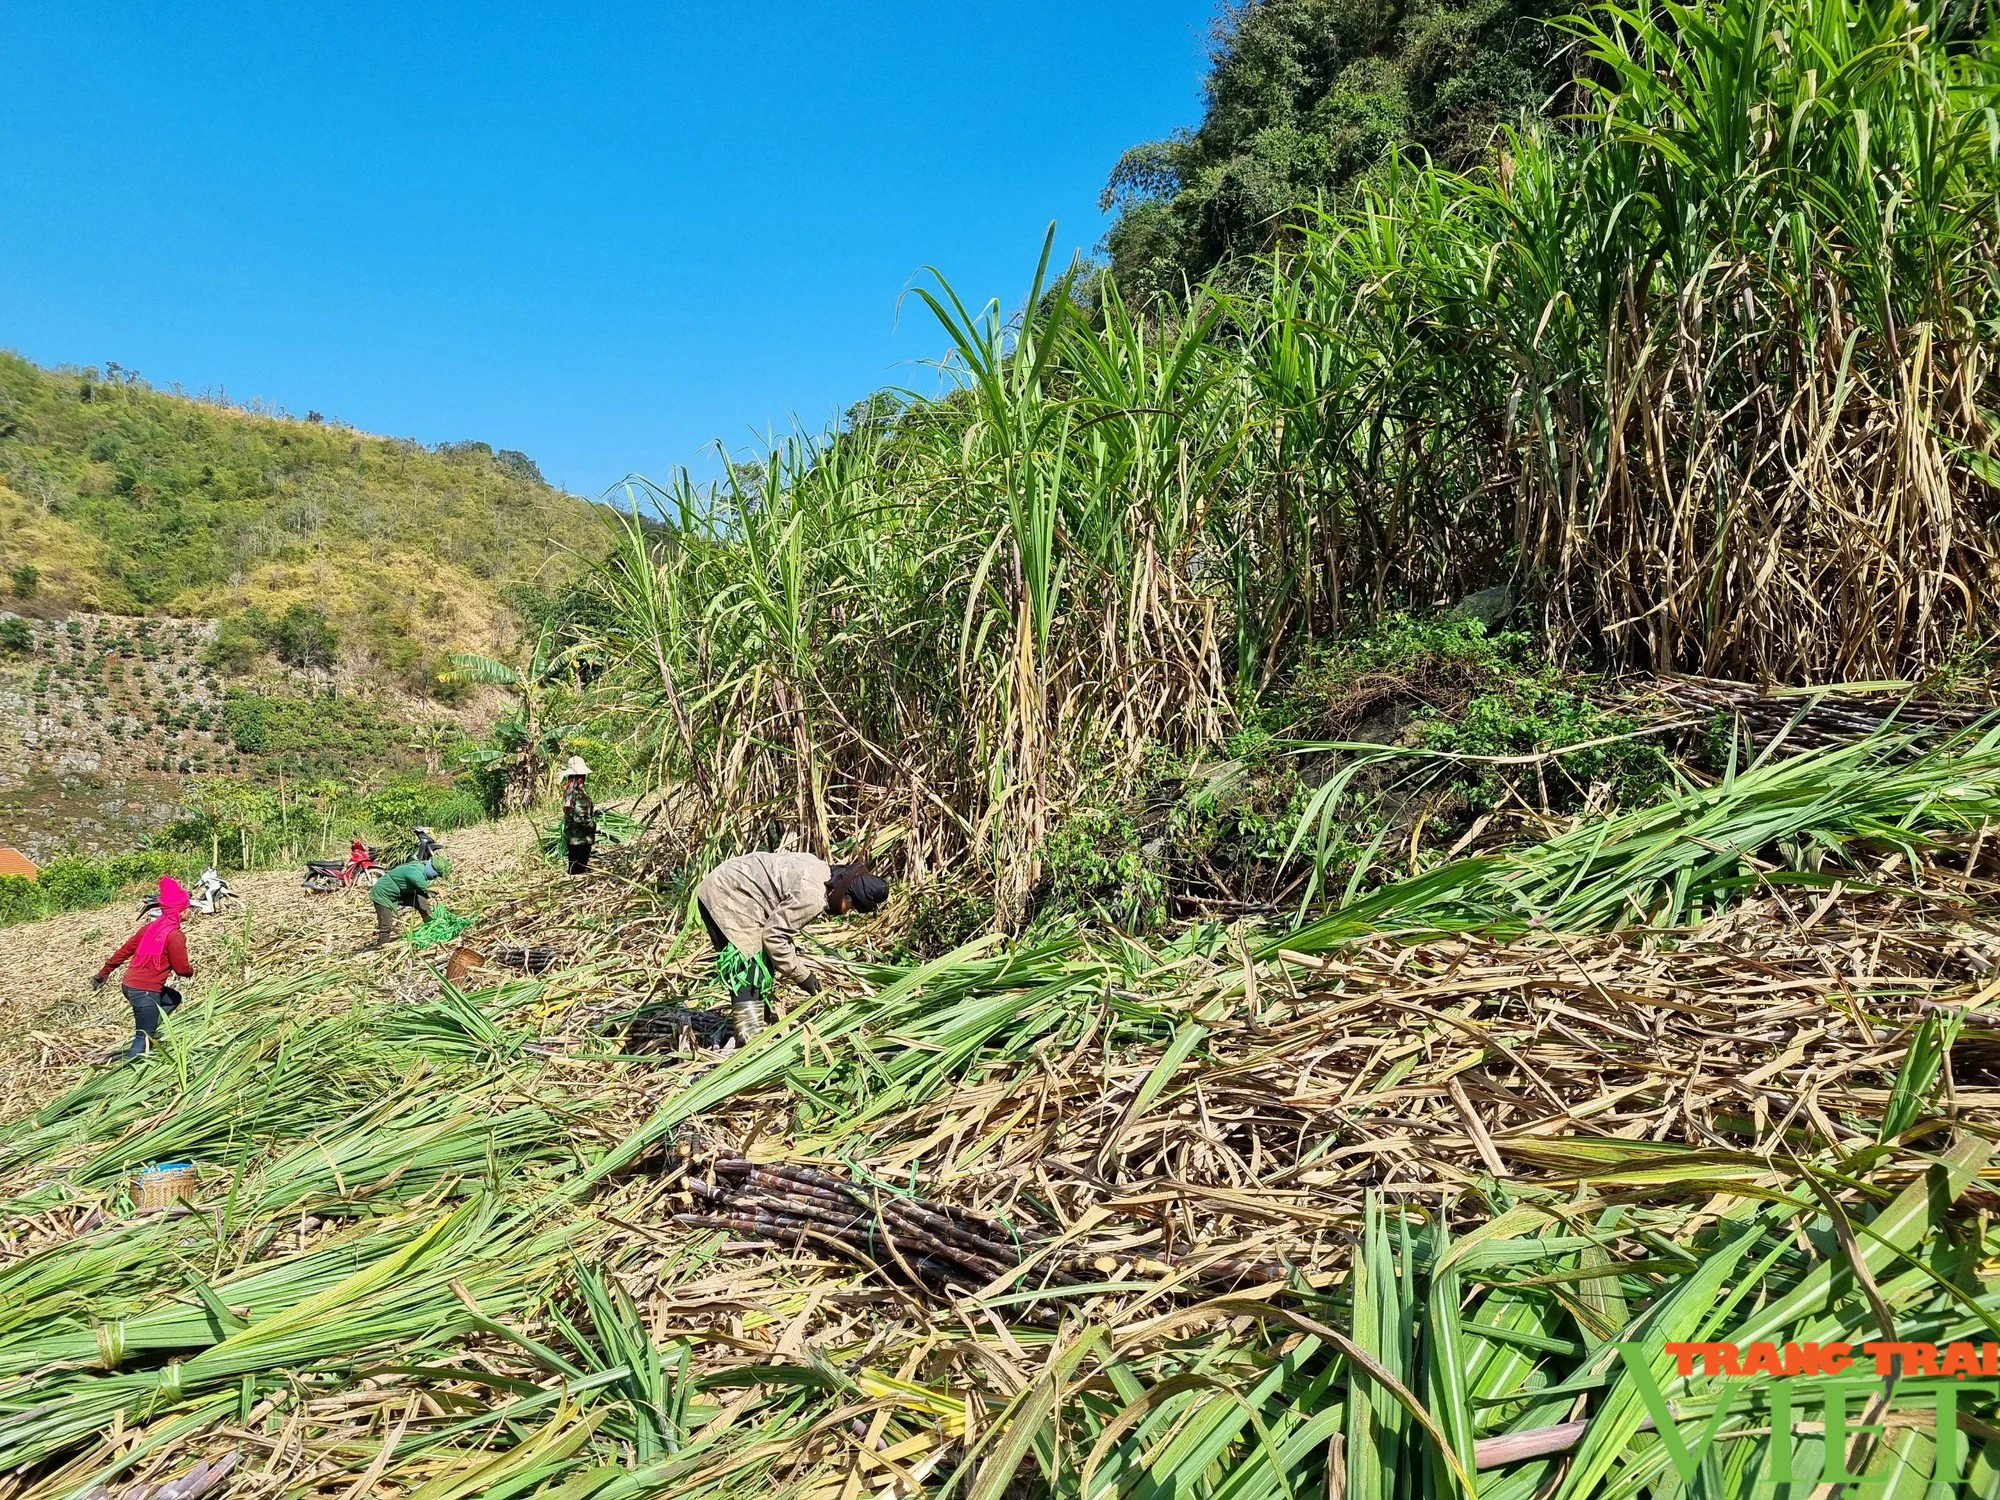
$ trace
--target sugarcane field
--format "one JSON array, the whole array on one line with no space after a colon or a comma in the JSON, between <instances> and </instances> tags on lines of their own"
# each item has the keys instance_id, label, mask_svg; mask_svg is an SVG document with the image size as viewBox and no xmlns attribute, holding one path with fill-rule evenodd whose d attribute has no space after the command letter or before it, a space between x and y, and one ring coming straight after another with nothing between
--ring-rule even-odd
<instances>
[{"instance_id":1,"label":"sugarcane field","mask_svg":"<svg viewBox=\"0 0 2000 1500\"><path fill-rule=\"evenodd\" d=\"M2000 1485L2000 24L1985 0L1267 0L542 11L441 7L6 13L18 233L0 234L0 1500L1924 1500ZM157 372L75 362L114 341Z\"/></svg>"},{"instance_id":2,"label":"sugarcane field","mask_svg":"<svg viewBox=\"0 0 2000 1500\"><path fill-rule=\"evenodd\" d=\"M357 947L356 905L309 918L271 881L240 919L191 923L206 990L172 1019L162 1056L109 1071L86 1055L122 1040L113 1009L72 980L8 1059L5 1458L14 1495L740 1493L750 1483L802 1494L1140 1490L1179 1466L1266 1494L1310 1468L1340 1485L1436 1465L1439 1491L1669 1476L1637 1393L1618 1391L1618 1349L1704 1341L1992 1343L1982 1285L2000 1068L1989 823L2000 817L2000 740L1890 732L1741 766L1731 781L1499 855L1391 882L1303 927L1195 921L1146 943L1067 932L1019 943L981 937L919 965L879 958L886 931L843 933L825 955L834 978L738 1049L693 1014L713 954L655 902L637 851L580 886L539 856L525 826L498 824L461 860L473 925L440 949ZM1741 851L1819 837L1844 868L1804 881ZM1854 1462L1922 1466L1936 1437L1912 1422ZM0 932L15 973L67 955L51 934ZM147 1194L160 1163L185 1163L175 1192ZM1975 1481L1984 1424L1965 1406ZM1794 1439L1809 1473L1819 1435Z\"/></svg>"}]
</instances>

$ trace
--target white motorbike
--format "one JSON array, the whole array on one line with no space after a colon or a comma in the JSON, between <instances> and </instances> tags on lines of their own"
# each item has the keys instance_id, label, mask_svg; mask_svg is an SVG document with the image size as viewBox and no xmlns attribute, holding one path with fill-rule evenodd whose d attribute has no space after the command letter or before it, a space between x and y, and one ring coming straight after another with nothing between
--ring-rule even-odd
<instances>
[{"instance_id":1,"label":"white motorbike","mask_svg":"<svg viewBox=\"0 0 2000 1500\"><path fill-rule=\"evenodd\" d=\"M213 916L221 911L228 900L243 900L220 876L213 866L203 872L190 896L190 910ZM139 915L141 923L149 922L162 914L157 897L153 896L142 900Z\"/></svg>"},{"instance_id":2,"label":"white motorbike","mask_svg":"<svg viewBox=\"0 0 2000 1500\"><path fill-rule=\"evenodd\" d=\"M208 915L217 914L228 900L241 900L240 896L220 877L216 869L212 867L204 871L191 895L190 905L192 909Z\"/></svg>"}]
</instances>

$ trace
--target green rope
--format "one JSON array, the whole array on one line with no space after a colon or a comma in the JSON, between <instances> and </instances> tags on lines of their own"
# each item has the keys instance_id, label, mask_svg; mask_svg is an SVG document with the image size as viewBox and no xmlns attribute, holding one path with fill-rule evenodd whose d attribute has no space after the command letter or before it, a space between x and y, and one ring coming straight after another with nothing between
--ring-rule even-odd
<instances>
[{"instance_id":1,"label":"green rope","mask_svg":"<svg viewBox=\"0 0 2000 1500\"><path fill-rule=\"evenodd\" d=\"M733 996L739 989L754 986L765 1001L770 1001L774 987L774 980L770 969L762 953L747 956L732 944L725 945L717 958L718 973L725 988Z\"/></svg>"}]
</instances>

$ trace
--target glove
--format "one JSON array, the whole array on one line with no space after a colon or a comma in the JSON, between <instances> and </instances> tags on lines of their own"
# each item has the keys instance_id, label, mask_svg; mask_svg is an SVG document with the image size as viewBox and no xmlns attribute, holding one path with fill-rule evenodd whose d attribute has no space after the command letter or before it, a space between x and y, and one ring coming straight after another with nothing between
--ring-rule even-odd
<instances>
[{"instance_id":1,"label":"glove","mask_svg":"<svg viewBox=\"0 0 2000 1500\"><path fill-rule=\"evenodd\" d=\"M819 992L821 987L818 978L808 972L799 982L799 987L808 996L816 996Z\"/></svg>"},{"instance_id":2,"label":"glove","mask_svg":"<svg viewBox=\"0 0 2000 1500\"><path fill-rule=\"evenodd\" d=\"M90 986L93 991L99 991L107 981L107 975L101 972L91 976Z\"/></svg>"}]
</instances>

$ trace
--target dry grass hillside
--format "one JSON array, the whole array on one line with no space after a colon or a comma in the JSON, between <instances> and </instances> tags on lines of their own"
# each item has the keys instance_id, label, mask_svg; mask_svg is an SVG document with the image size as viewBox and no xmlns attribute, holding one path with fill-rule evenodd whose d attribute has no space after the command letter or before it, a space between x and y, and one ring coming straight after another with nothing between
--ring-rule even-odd
<instances>
[{"instance_id":1,"label":"dry grass hillside","mask_svg":"<svg viewBox=\"0 0 2000 1500\"><path fill-rule=\"evenodd\" d=\"M0 353L0 581L17 611L53 617L77 611L222 617L254 606L274 613L298 603L331 619L350 663L359 671L419 692L436 687L436 672L452 649L491 652L506 642L515 590L558 585L603 543L591 506L545 482L529 456L474 441L431 446L361 433L311 414L303 420L153 389L129 370L48 370Z\"/></svg>"}]
</instances>

